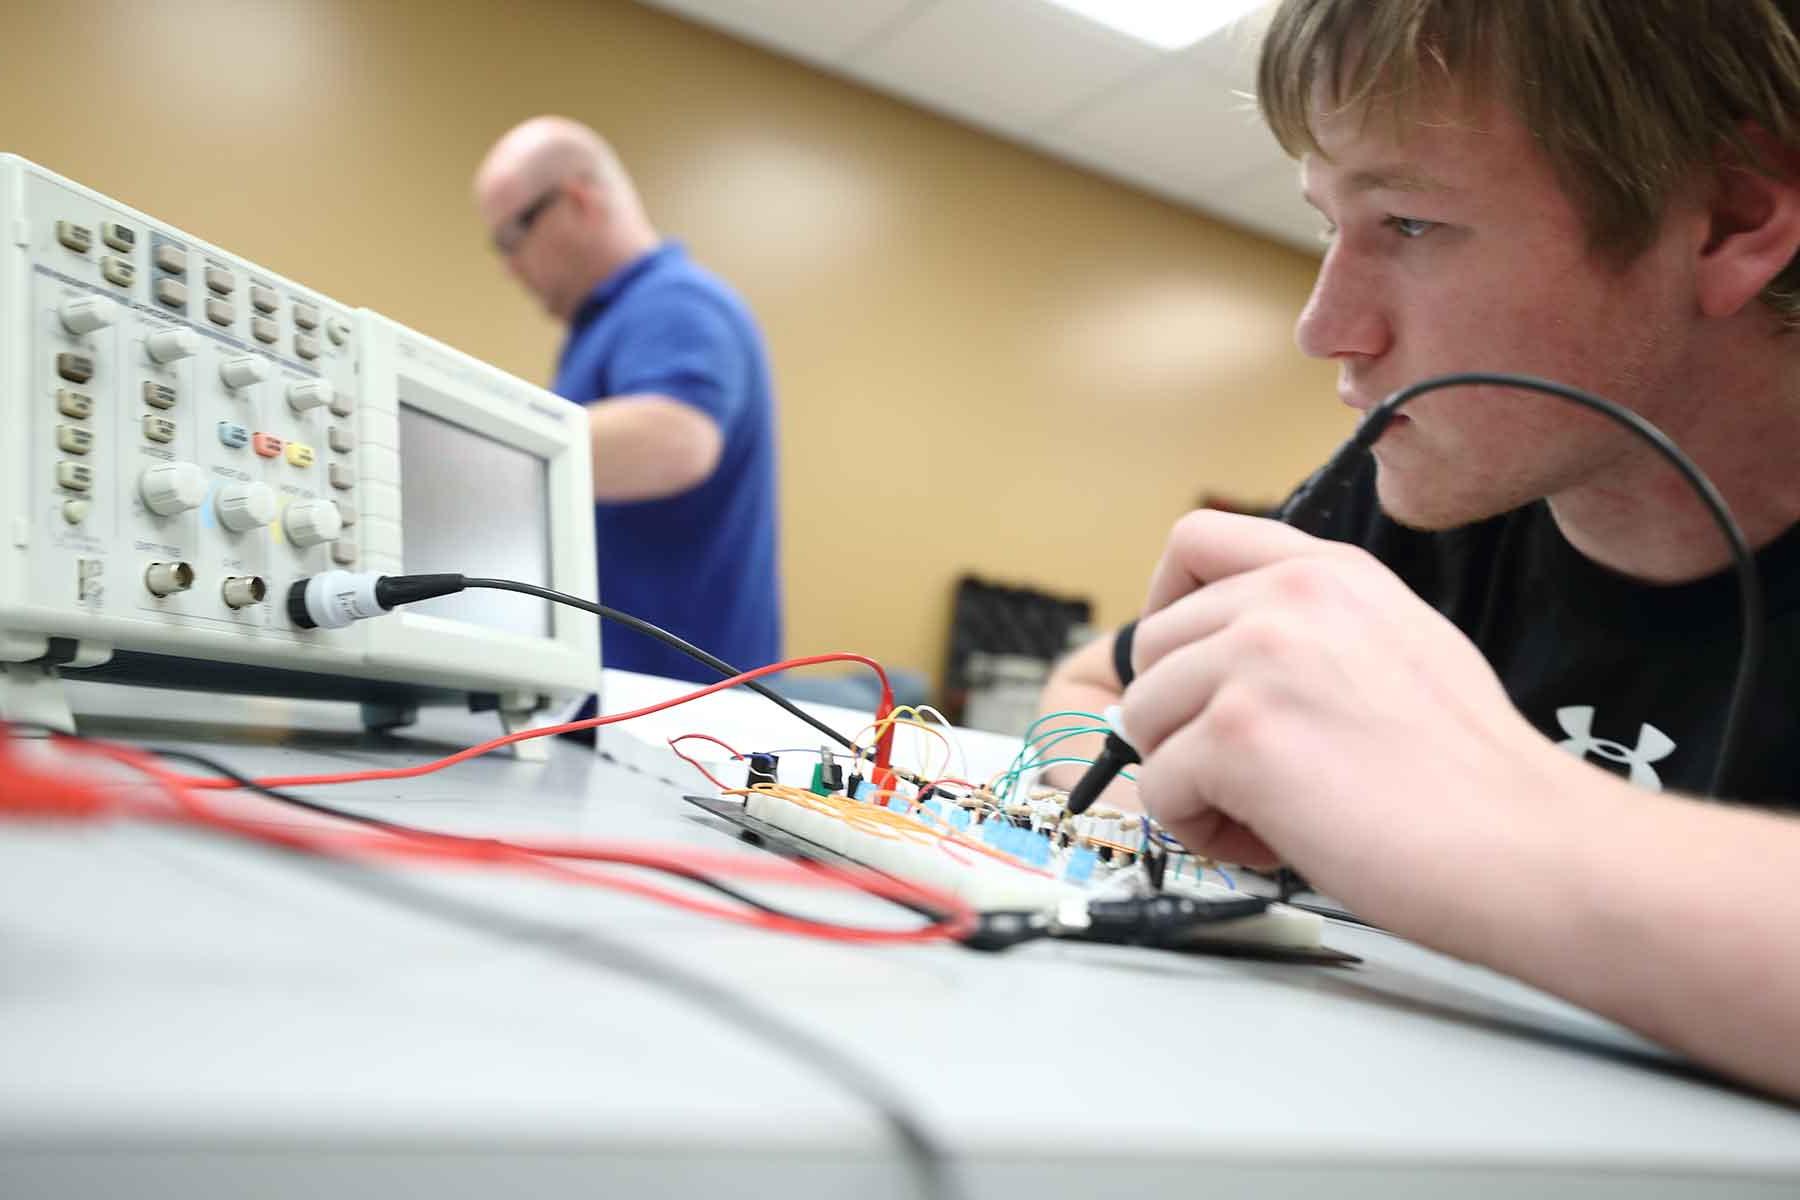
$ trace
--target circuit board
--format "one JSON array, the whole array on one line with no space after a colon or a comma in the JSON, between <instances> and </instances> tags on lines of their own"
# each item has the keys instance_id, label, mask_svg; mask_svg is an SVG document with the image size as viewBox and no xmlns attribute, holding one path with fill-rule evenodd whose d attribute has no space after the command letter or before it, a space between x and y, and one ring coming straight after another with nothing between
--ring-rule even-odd
<instances>
[{"instance_id":1,"label":"circuit board","mask_svg":"<svg viewBox=\"0 0 1800 1200\"><path fill-rule=\"evenodd\" d=\"M951 806L910 805L906 813L838 796L812 796L792 788L709 797L687 795L688 802L736 827L743 839L782 855L830 864L849 863L953 894L981 913L1053 912L1069 903L1127 897L1144 891L1142 852L1128 853L1117 842L1099 848L1080 834L1057 839L996 813L954 829L940 814ZM1271 902L1249 915L1211 922L1189 931L1184 947L1210 953L1339 965L1358 960L1321 944L1325 922L1317 914ZM1163 870L1159 891L1222 907L1247 900L1242 891ZM873 819L858 807L887 815Z\"/></svg>"}]
</instances>

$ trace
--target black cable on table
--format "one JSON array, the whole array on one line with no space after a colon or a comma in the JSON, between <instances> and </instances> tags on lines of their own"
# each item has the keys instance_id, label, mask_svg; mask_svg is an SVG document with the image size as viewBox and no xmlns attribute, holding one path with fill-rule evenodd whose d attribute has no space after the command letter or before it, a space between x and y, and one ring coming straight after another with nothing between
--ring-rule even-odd
<instances>
[{"instance_id":1,"label":"black cable on table","mask_svg":"<svg viewBox=\"0 0 1800 1200\"><path fill-rule=\"evenodd\" d=\"M493 838L476 837L416 827L329 805L262 785L258 781L214 759L195 752L163 747L144 747L147 752L165 758L192 762L232 781L242 789L300 809L382 830L396 835L491 847L543 858L562 858L552 852ZM600 865L656 871L695 883L744 906L783 919L839 930L852 930L856 928L781 909L699 871L676 864L613 863L596 862ZM592 861L575 856L574 861Z\"/></svg>"},{"instance_id":2,"label":"black cable on table","mask_svg":"<svg viewBox=\"0 0 1800 1200\"><path fill-rule=\"evenodd\" d=\"M690 657L729 678L743 672L739 669L668 631L628 613L566 593L524 582L490 578L462 577L463 587L510 591L576 608L648 636ZM849 749L858 749L854 741L808 713L757 680L749 680L740 685L765 697L792 715Z\"/></svg>"}]
</instances>

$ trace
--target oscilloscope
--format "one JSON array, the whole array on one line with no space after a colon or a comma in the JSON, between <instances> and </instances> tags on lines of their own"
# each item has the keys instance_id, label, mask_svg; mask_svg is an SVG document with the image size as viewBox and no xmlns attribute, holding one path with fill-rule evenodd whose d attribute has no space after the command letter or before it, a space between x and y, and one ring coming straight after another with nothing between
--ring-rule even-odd
<instances>
[{"instance_id":1,"label":"oscilloscope","mask_svg":"<svg viewBox=\"0 0 1800 1200\"><path fill-rule=\"evenodd\" d=\"M596 689L601 663L593 618L513 593L470 593L337 630L296 628L279 601L292 581L334 568L391 573L449 571L513 578L594 599L596 590L589 441L583 408L368 310L351 308L13 155L0 158L0 716L72 727L59 677L360 700L368 711L400 712L422 701L469 698L513 724L550 699Z\"/></svg>"}]
</instances>

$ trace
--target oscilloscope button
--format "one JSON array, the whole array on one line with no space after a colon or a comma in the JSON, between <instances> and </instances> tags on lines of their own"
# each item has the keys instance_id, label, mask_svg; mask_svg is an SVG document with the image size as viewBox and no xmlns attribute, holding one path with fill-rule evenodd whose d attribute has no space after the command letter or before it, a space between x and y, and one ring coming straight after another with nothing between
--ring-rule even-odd
<instances>
[{"instance_id":1,"label":"oscilloscope button","mask_svg":"<svg viewBox=\"0 0 1800 1200\"><path fill-rule=\"evenodd\" d=\"M165 364L193 355L200 348L197 335L185 328L163 330L150 334L145 340L147 353L156 362Z\"/></svg>"},{"instance_id":2,"label":"oscilloscope button","mask_svg":"<svg viewBox=\"0 0 1800 1200\"><path fill-rule=\"evenodd\" d=\"M261 381L267 377L268 370L266 362L262 358L252 355L240 355L224 360L219 368L221 378L228 388L240 389Z\"/></svg>"},{"instance_id":3,"label":"oscilloscope button","mask_svg":"<svg viewBox=\"0 0 1800 1200\"><path fill-rule=\"evenodd\" d=\"M147 507L161 515L172 515L198 507L204 501L207 490L206 476L198 465L185 462L160 464L146 469L140 478L139 491Z\"/></svg>"},{"instance_id":4,"label":"oscilloscope button","mask_svg":"<svg viewBox=\"0 0 1800 1200\"><path fill-rule=\"evenodd\" d=\"M57 464L57 480L59 485L67 490L84 492L91 489L93 481L93 471L86 464L64 461Z\"/></svg>"},{"instance_id":5,"label":"oscilloscope button","mask_svg":"<svg viewBox=\"0 0 1800 1200\"><path fill-rule=\"evenodd\" d=\"M336 509L329 501L305 500L289 504L283 519L284 528L289 540L299 546L305 548L334 540L341 531L341 520Z\"/></svg>"},{"instance_id":6,"label":"oscilloscope button","mask_svg":"<svg viewBox=\"0 0 1800 1200\"><path fill-rule=\"evenodd\" d=\"M287 400L290 408L298 414L330 403L333 391L329 383L322 380L303 380L290 383L287 389Z\"/></svg>"},{"instance_id":7,"label":"oscilloscope button","mask_svg":"<svg viewBox=\"0 0 1800 1200\"><path fill-rule=\"evenodd\" d=\"M228 529L234 532L243 532L266 525L273 521L277 512L276 496L272 489L260 481L229 485L219 492L215 504L220 521Z\"/></svg>"},{"instance_id":8,"label":"oscilloscope button","mask_svg":"<svg viewBox=\"0 0 1800 1200\"><path fill-rule=\"evenodd\" d=\"M56 235L59 242L70 250L80 254L86 254L92 245L92 234L90 228L65 220L59 220L56 224Z\"/></svg>"},{"instance_id":9,"label":"oscilloscope button","mask_svg":"<svg viewBox=\"0 0 1800 1200\"><path fill-rule=\"evenodd\" d=\"M94 433L87 427L63 424L57 427L57 442L60 450L70 454L85 455L91 450L94 439Z\"/></svg>"},{"instance_id":10,"label":"oscilloscope button","mask_svg":"<svg viewBox=\"0 0 1800 1200\"><path fill-rule=\"evenodd\" d=\"M59 377L74 383L86 383L93 377L95 366L94 361L90 356L64 351L56 356L56 369Z\"/></svg>"},{"instance_id":11,"label":"oscilloscope button","mask_svg":"<svg viewBox=\"0 0 1800 1200\"><path fill-rule=\"evenodd\" d=\"M121 288L129 288L135 279L135 266L126 259L108 255L102 258L100 268L102 276L109 282Z\"/></svg>"},{"instance_id":12,"label":"oscilloscope button","mask_svg":"<svg viewBox=\"0 0 1800 1200\"><path fill-rule=\"evenodd\" d=\"M110 326L117 321L120 311L118 303L110 298L98 296L86 296L68 300L59 306L58 313L61 323L69 333L79 336Z\"/></svg>"}]
</instances>

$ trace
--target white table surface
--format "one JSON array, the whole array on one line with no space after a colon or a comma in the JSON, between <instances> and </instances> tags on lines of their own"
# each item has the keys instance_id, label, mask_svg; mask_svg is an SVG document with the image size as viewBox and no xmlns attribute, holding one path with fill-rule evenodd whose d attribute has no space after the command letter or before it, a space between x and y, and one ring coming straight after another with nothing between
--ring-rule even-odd
<instances>
[{"instance_id":1,"label":"white table surface","mask_svg":"<svg viewBox=\"0 0 1800 1200\"><path fill-rule=\"evenodd\" d=\"M178 829L117 824L76 828L0 826L0 1196L741 1195L898 1197L922 1194L888 1124L820 1064L826 1052L852 1060L896 1094L948 1155L957 1195L1089 1198L1171 1188L1211 1195L1338 1197L1800 1195L1800 1111L1694 1074L1619 1028L1516 983L1371 930L1332 924L1326 943L1365 958L1356 968L1301 966L1047 942L991 956L947 946L861 948L739 929L620 895L519 878L440 870L375 871L314 863ZM805 726L734 694L605 739L611 762L559 741L548 764L491 756L419 780L307 789L310 797L444 830L633 840L734 850L732 831L680 799L686 769L657 748L670 730L774 741ZM418 762L492 733L484 720L445 717L400 740L362 737L329 706L197 698L86 685L76 698L91 733L201 750L257 775ZM646 967L698 977L731 996L728 1014L643 975ZM679 690L677 685L608 673L608 709ZM870 900L810 900L817 912L845 919L899 920ZM798 1054L757 1034L772 1025L797 1027L826 1050ZM1002 738L970 755L1011 754Z\"/></svg>"}]
</instances>

